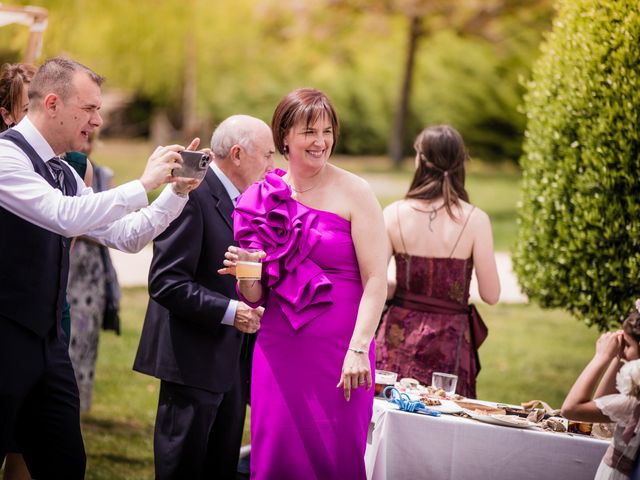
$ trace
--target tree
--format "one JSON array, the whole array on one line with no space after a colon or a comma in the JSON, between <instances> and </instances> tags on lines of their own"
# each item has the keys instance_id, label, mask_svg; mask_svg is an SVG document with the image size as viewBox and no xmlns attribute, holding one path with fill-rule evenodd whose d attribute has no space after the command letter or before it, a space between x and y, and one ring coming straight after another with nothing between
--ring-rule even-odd
<instances>
[{"instance_id":1,"label":"tree","mask_svg":"<svg viewBox=\"0 0 640 480\"><path fill-rule=\"evenodd\" d=\"M528 119L522 164L523 170L523 198L519 213L519 230L514 262L516 272L527 294L543 306L563 308L590 324L606 329L618 323L629 311L640 294L640 154L640 15L636 0L560 0L558 15L535 66L525 99L525 109Z\"/></svg>"},{"instance_id":2,"label":"tree","mask_svg":"<svg viewBox=\"0 0 640 480\"><path fill-rule=\"evenodd\" d=\"M404 157L406 141L406 129L409 118L414 73L420 42L430 37L437 32L443 30L450 30L462 36L476 37L480 39L495 42L501 42L500 29L495 26L503 16L522 10L528 11L546 8L548 2L537 0L530 1L498 0L459 0L452 2L437 0L377 0L364 3L360 0L328 0L331 4L350 8L360 12L367 11L372 7L389 15L403 15L408 23L405 61L401 77L399 91L389 143L388 151L394 165L398 166Z\"/></svg>"},{"instance_id":3,"label":"tree","mask_svg":"<svg viewBox=\"0 0 640 480\"><path fill-rule=\"evenodd\" d=\"M269 120L275 105L286 92L299 86L313 86L325 90L338 108L343 129L337 152L349 154L382 154L389 151L389 138L400 139L395 147L401 154L408 151L417 132L427 123L450 122L460 129L476 157L517 159L524 122L516 108L522 93L516 76L527 73L544 21L538 21L535 12L540 9L544 20L546 0L347 0L325 0L317 2L294 0L189 0L136 0L15 0L21 2L46 4L51 16L44 43L44 58L62 53L74 57L107 77L105 92L112 89L122 90L137 99L131 111L136 118L132 131L147 132L150 115L170 133L179 127L181 140L197 129L201 136L209 135L211 126L232 113L244 112ZM9 29L0 33L0 43L12 49L15 42Z\"/></svg>"}]
</instances>

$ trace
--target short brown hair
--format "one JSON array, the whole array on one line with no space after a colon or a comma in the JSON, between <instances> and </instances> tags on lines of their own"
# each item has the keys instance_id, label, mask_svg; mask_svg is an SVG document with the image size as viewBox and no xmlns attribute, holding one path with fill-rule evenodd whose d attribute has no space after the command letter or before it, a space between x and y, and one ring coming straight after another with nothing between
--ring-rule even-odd
<instances>
[{"instance_id":1,"label":"short brown hair","mask_svg":"<svg viewBox=\"0 0 640 480\"><path fill-rule=\"evenodd\" d=\"M65 102L73 92L73 79L76 73L81 72L85 73L100 87L105 79L89 68L73 60L62 57L54 57L44 62L37 71L31 83L29 90L29 99L35 107L39 108L38 101L43 99L50 93L55 93Z\"/></svg>"},{"instance_id":2,"label":"short brown hair","mask_svg":"<svg viewBox=\"0 0 640 480\"><path fill-rule=\"evenodd\" d=\"M339 134L339 122L335 109L326 95L321 91L311 88L299 88L287 94L279 103L274 112L271 124L275 147L280 154L286 154L285 150L284 139L292 127L297 123L301 121L305 121L307 126L312 124L325 114L332 124L333 142L331 153L334 151Z\"/></svg>"},{"instance_id":3,"label":"short brown hair","mask_svg":"<svg viewBox=\"0 0 640 480\"><path fill-rule=\"evenodd\" d=\"M430 200L442 197L448 214L453 217L451 206L458 204L460 199L469 202L469 198L464 186L465 182L465 162L469 157L462 137L454 128L448 125L437 125L425 128L416 138L414 145L419 161L406 198Z\"/></svg>"},{"instance_id":4,"label":"short brown hair","mask_svg":"<svg viewBox=\"0 0 640 480\"><path fill-rule=\"evenodd\" d=\"M20 63L13 64L7 63L2 66L0 74L0 106L12 115L14 119L18 117L21 109L22 95L23 89L26 88L31 81L35 73L36 69L33 65ZM0 115L0 131L4 131L11 126L5 123L3 118Z\"/></svg>"}]
</instances>

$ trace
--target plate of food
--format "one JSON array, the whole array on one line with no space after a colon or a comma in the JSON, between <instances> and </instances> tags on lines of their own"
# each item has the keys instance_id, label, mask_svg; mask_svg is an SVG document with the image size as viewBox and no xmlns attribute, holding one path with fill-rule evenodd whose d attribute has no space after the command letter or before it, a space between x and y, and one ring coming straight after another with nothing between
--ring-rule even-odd
<instances>
[{"instance_id":1,"label":"plate of food","mask_svg":"<svg viewBox=\"0 0 640 480\"><path fill-rule=\"evenodd\" d=\"M516 415L496 414L498 413L490 414L482 414L472 410L464 409L464 412L475 419L482 422L496 425L513 427L518 428L538 428L540 427L536 424Z\"/></svg>"},{"instance_id":2,"label":"plate of food","mask_svg":"<svg viewBox=\"0 0 640 480\"><path fill-rule=\"evenodd\" d=\"M426 407L426 408L450 414L463 412L463 409L454 402L443 398L436 398L424 395L421 395L419 399Z\"/></svg>"},{"instance_id":3,"label":"plate of food","mask_svg":"<svg viewBox=\"0 0 640 480\"><path fill-rule=\"evenodd\" d=\"M436 397L422 393L408 393L410 400L421 402L426 408L448 414L460 413L464 410L453 401L443 398Z\"/></svg>"},{"instance_id":4,"label":"plate of food","mask_svg":"<svg viewBox=\"0 0 640 480\"><path fill-rule=\"evenodd\" d=\"M473 412L477 415L483 415L498 414L502 415L506 414L505 408L500 408L494 403L480 401L466 400L460 400L455 402L459 407L468 413L467 411Z\"/></svg>"}]
</instances>

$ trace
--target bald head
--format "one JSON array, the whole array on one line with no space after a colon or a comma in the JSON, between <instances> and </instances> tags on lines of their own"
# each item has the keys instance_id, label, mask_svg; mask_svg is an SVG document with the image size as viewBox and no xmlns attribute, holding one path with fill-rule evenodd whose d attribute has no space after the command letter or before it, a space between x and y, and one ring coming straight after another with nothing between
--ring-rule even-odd
<instances>
[{"instance_id":1,"label":"bald head","mask_svg":"<svg viewBox=\"0 0 640 480\"><path fill-rule=\"evenodd\" d=\"M267 171L273 168L273 156L275 148L270 128L265 122L257 118L246 115L233 115L224 120L214 131L211 140L211 149L215 156L215 162L241 192L253 183L263 178Z\"/></svg>"},{"instance_id":2,"label":"bald head","mask_svg":"<svg viewBox=\"0 0 640 480\"><path fill-rule=\"evenodd\" d=\"M213 152L218 160L223 160L229 157L231 149L234 145L238 145L247 150L251 150L255 142L256 136L260 131L270 130L267 124L261 120L247 115L233 115L224 120L214 131L211 140L211 148Z\"/></svg>"}]
</instances>

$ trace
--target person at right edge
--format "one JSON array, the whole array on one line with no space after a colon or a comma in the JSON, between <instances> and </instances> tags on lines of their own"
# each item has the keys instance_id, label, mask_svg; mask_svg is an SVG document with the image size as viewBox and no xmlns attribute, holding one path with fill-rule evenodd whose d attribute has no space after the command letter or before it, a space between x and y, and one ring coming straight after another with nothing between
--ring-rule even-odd
<instances>
[{"instance_id":1,"label":"person at right edge","mask_svg":"<svg viewBox=\"0 0 640 480\"><path fill-rule=\"evenodd\" d=\"M237 196L273 168L274 142L268 125L259 119L244 115L234 115L221 123L212 134L211 149L215 156L199 189L192 194L183 212L155 241L149 279L149 302L133 370L161 379L154 437L155 479L235 479L249 392L251 358L256 331L264 308L253 309L238 300L233 278L218 275L215 267L222 264L228 244L233 243L232 214Z\"/></svg>"},{"instance_id":2,"label":"person at right edge","mask_svg":"<svg viewBox=\"0 0 640 480\"><path fill-rule=\"evenodd\" d=\"M384 211L386 229L389 240L388 258L394 257L397 275L389 283L388 296L391 305L383 317L377 336L377 369L397 372L399 378L410 377L430 386L433 371L458 375L456 393L469 398L476 398L476 379L480 366L477 349L489 333L474 305L468 304L472 272L475 267L480 297L488 304L496 304L500 295L500 285L493 248L492 228L488 215L470 203L465 187L465 166L468 156L462 137L455 129L445 124L424 128L415 141L415 174L406 197L386 207Z\"/></svg>"}]
</instances>

